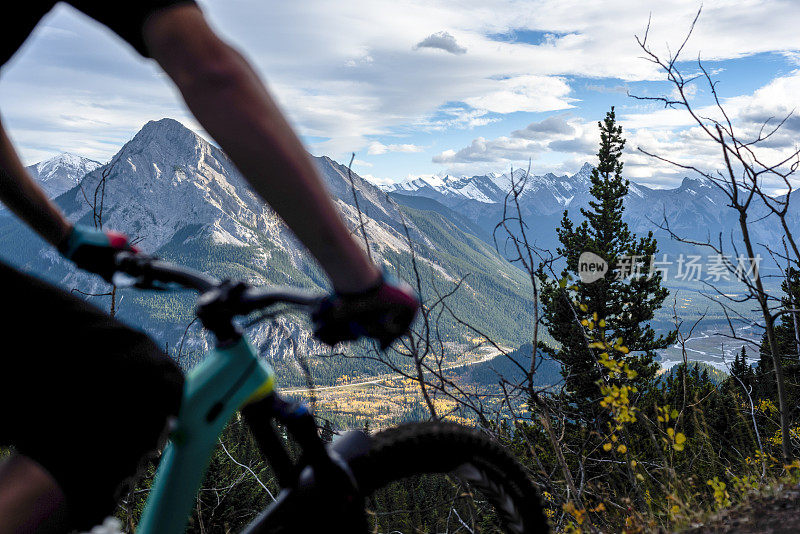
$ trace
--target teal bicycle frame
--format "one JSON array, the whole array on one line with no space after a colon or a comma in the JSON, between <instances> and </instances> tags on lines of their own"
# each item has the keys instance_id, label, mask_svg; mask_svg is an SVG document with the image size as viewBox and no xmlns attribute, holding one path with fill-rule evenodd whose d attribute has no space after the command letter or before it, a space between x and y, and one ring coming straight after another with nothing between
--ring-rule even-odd
<instances>
[{"instance_id":1,"label":"teal bicycle frame","mask_svg":"<svg viewBox=\"0 0 800 534\"><path fill-rule=\"evenodd\" d=\"M221 281L196 271L144 256L124 252L117 255L118 272L125 275L117 284L144 289L190 288L199 292L195 314L219 344L185 378L182 401L137 530L137 534L183 534L219 436L234 414L240 411L264 457L270 462L282 490L276 501L247 527L251 534L262 532L273 522L293 522L299 514L295 513L311 500L318 508L332 502L334 513L343 514L348 524L366 527L362 505L352 473L344 458L367 447L367 437L357 432L338 449L333 445L329 451L319 436L313 415L301 404L281 399L275 390L275 375L270 365L261 360L235 319L280 304L309 307L319 303L320 296L290 288L256 288L242 282ZM286 450L279 435L275 433L273 422L282 423L302 451L296 463ZM265 314L255 321L275 315Z\"/></svg>"},{"instance_id":2,"label":"teal bicycle frame","mask_svg":"<svg viewBox=\"0 0 800 534\"><path fill-rule=\"evenodd\" d=\"M275 380L273 371L268 364L259 360L249 341L243 336L233 344L215 349L186 376L182 403L177 421L171 433L170 440L162 456L151 491L136 534L180 534L184 532L194 503L219 435L232 416L246 403L266 397L273 392Z\"/></svg>"}]
</instances>

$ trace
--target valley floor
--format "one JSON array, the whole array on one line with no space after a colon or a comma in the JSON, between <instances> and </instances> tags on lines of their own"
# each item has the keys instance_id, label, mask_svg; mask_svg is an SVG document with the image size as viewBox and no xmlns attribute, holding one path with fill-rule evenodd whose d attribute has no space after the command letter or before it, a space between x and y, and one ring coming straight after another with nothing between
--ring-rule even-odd
<instances>
[{"instance_id":1,"label":"valley floor","mask_svg":"<svg viewBox=\"0 0 800 534\"><path fill-rule=\"evenodd\" d=\"M382 384L397 379L404 378L396 373L388 373L377 377L329 386L322 386L313 388L313 392L317 393L322 391L348 389L364 386ZM488 350L481 351L476 354L465 355L465 361L460 362L443 366L441 371L448 371L483 363L492 360L503 353L499 350L489 347ZM312 392L312 388L295 388L282 390L282 394L295 395L306 395ZM505 348L504 350L508 351L511 349Z\"/></svg>"},{"instance_id":2,"label":"valley floor","mask_svg":"<svg viewBox=\"0 0 800 534\"><path fill-rule=\"evenodd\" d=\"M355 378L340 384L312 388L297 388L282 390L283 394L300 398L307 402L311 401L313 396L317 413L335 415L344 428L354 428L363 426L368 420L371 428L375 430L386 427L405 421L425 419L429 416L423 396L416 381L396 373L388 373L380 376L363 379ZM442 371L449 375L453 371L493 360L500 355L502 351L489 347L483 347L475 351L464 355L461 361L442 365ZM450 420L465 423L471 423L459 415L457 403L449 398L431 393L433 402L438 413L449 415ZM457 380L454 375L450 379Z\"/></svg>"}]
</instances>

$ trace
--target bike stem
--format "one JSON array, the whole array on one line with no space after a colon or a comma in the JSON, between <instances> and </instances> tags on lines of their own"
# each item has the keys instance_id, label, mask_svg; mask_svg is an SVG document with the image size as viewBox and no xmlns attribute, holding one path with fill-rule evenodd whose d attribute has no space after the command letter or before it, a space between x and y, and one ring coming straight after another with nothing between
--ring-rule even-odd
<instances>
[{"instance_id":1,"label":"bike stem","mask_svg":"<svg viewBox=\"0 0 800 534\"><path fill-rule=\"evenodd\" d=\"M234 283L227 280L217 286L203 293L198 297L196 307L196 314L205 328L213 334L220 345L225 345L236 341L242 337L243 333L240 327L232 320L237 314L236 305L248 286L242 282Z\"/></svg>"}]
</instances>

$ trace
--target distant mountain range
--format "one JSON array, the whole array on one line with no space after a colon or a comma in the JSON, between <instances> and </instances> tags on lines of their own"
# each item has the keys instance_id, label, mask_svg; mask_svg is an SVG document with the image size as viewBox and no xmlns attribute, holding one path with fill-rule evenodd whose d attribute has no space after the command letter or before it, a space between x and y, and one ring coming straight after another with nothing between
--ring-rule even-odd
<instances>
[{"instance_id":1,"label":"distant mountain range","mask_svg":"<svg viewBox=\"0 0 800 534\"><path fill-rule=\"evenodd\" d=\"M388 191L432 198L452 207L473 201L488 205L502 203L511 186L511 173L501 174L492 173L485 175L455 178L448 176L441 178L421 178L384 187ZM549 215L564 209L574 202L579 203L584 196L588 198L589 182L593 166L586 162L577 173L572 176L558 177L551 173L539 176L530 176L524 195L526 199L535 200L535 213L539 215ZM514 181L520 181L526 174L526 170L518 169L513 172Z\"/></svg>"},{"instance_id":2,"label":"distant mountain range","mask_svg":"<svg viewBox=\"0 0 800 534\"><path fill-rule=\"evenodd\" d=\"M93 212L87 202L105 171L107 175L103 216L104 226L130 234L146 252L225 277L249 279L258 283L282 283L325 290L327 279L276 215L259 199L224 153L173 119L148 122L106 165L67 153L27 168L72 220L91 225ZM427 295L443 291L464 278L463 286L449 302L458 320L444 317L442 333L447 348L454 353L465 350L476 334L457 323L461 320L476 326L496 340L516 347L529 340L531 319L529 279L495 250L492 232L500 219L511 178L508 174L418 179L380 189L328 157L313 158L337 206L351 229L359 225L353 196L353 186L364 215L373 256L410 279L411 250L405 236L407 224ZM677 234L697 240L722 238L729 253L731 229L737 228L736 216L723 193L709 183L686 177L678 188L657 190L631 182L624 217L638 235L654 230L662 252L676 255L709 252L678 243L656 225L666 219ZM555 230L565 209L574 220L581 220L579 209L588 206L592 166L586 162L574 175L530 175L519 204L535 245L552 250L558 246ZM0 211L0 252L6 260L67 288L102 293L108 288L99 278L77 271L5 210ZM184 294L156 294L125 290L120 293L119 317L143 328L174 351L192 317L193 298ZM276 324L262 324L252 329L263 356L278 360L287 354L286 338L291 337L305 352L319 350L306 324L285 318ZM779 245L781 233L769 219L759 221L765 209L756 205L751 216L756 243ZM185 360L209 344L196 328L191 330L180 355ZM795 209L790 213L790 227L800 229ZM351 363L353 372L361 372L367 363ZM671 311L665 310L659 320L668 324ZM96 305L107 306L107 299L94 298ZM522 179L525 171L515 170L514 180Z\"/></svg>"},{"instance_id":3,"label":"distant mountain range","mask_svg":"<svg viewBox=\"0 0 800 534\"><path fill-rule=\"evenodd\" d=\"M675 234L693 240L718 242L720 235L727 251L732 255L731 232L738 233L738 214L730 208L728 199L720 189L704 180L684 178L680 186L672 189L655 189L631 182L625 205L624 218L634 232L643 235L652 230L658 239L661 252L672 255L701 253L705 255L711 252L677 242L663 228L665 219ZM492 174L467 177L421 178L384 187L399 203L417 206L420 198L435 202L472 225L486 242L493 243L492 232L502 217L504 202L511 183L511 174ZM591 196L589 192L592 165L586 162L574 175L557 176L551 173L527 176L525 189L519 200L523 217L530 230L529 235L537 246L554 251L558 244L555 230L565 210L574 221L583 220L579 209L587 208ZM771 219L761 221L767 209L756 201L750 214L754 242L780 245L782 233ZM795 207L790 214L791 229L800 230L798 211ZM526 170L514 170L513 178L518 182L525 177ZM429 201L426 209L438 209Z\"/></svg>"},{"instance_id":4,"label":"distant mountain range","mask_svg":"<svg viewBox=\"0 0 800 534\"><path fill-rule=\"evenodd\" d=\"M257 197L229 159L223 152L171 118L148 123L104 166L66 154L34 166L36 178L46 184L73 184L54 199L72 221L92 225L92 210L87 202L106 171L103 225L134 237L141 250L224 277L249 279L257 283L281 283L321 289L328 287L325 276L276 215ZM520 271L505 261L494 249L444 213L398 205L383 191L353 173L351 174L374 257L410 280L411 253L403 225L408 226L427 295L448 290L465 276L466 280L449 305L461 320L476 325L502 343L520 345L530 334L529 283ZM0 251L10 262L70 289L78 288L86 292L104 292L108 288L99 278L79 272L7 212L0 219ZM177 347L192 316L192 297L182 293L156 294L123 289L119 309L120 317L148 330L161 344ZM282 359L287 353L286 337L290 336L307 352L319 349L303 322L286 319L276 326L265 322L252 330L265 357ZM314 158L328 189L347 223L355 229L359 221L347 168L328 158ZM457 352L467 347L476 335L445 316L441 333L449 350ZM200 335L191 335L182 354L203 349L209 341ZM94 298L96 305L107 306L107 298Z\"/></svg>"},{"instance_id":5,"label":"distant mountain range","mask_svg":"<svg viewBox=\"0 0 800 534\"><path fill-rule=\"evenodd\" d=\"M127 156L125 164L138 175L148 176L143 182L113 179L123 185L109 189L108 225L136 230L144 239L142 247L156 251L185 224L199 224L208 237L216 243L245 245L254 236L249 224L242 224L241 215L259 222L261 231L265 231L287 250L296 251L296 245L274 215L265 209L223 154L218 159L210 155L216 150L212 145L195 147L191 154L179 153L194 145L196 135L175 121L166 119L147 124L123 151ZM437 213L466 233L477 236L493 246L492 231L502 216L504 200L511 184L509 173L493 173L468 177L420 178L377 188L352 172L359 195L366 195L362 204L369 217L398 231L400 223L390 200L413 209ZM636 233L654 232L663 251L673 254L690 253L696 249L676 242L659 226L666 220L675 233L693 240L716 239L722 234L724 243L730 243L730 230L737 227L736 215L719 189L703 180L684 178L680 186L672 189L655 189L632 182L625 203L625 219ZM588 207L592 164L586 162L575 174L558 176L551 173L529 176L519 203L536 245L553 250L557 245L555 230L565 209L576 220L581 220L580 209ZM27 168L53 199L77 186L86 175L101 168L101 163L73 154L63 153ZM333 196L347 216L355 215L346 167L326 157L315 158ZM761 221L752 225L758 243L780 243L780 230ZM377 232L375 247L394 242L400 236ZM175 194L180 190L203 194L203 199ZM756 205L751 220L758 221L765 212ZM797 215L794 209L789 217L793 228L800 227ZM137 199L123 211L117 206L130 197ZM513 176L518 182L525 174L524 169L516 169ZM173 200L182 204L168 209L162 203ZM156 220L159 224L138 228L147 220ZM135 158L128 155L134 148L140 152ZM417 234L424 242L431 237Z\"/></svg>"}]
</instances>

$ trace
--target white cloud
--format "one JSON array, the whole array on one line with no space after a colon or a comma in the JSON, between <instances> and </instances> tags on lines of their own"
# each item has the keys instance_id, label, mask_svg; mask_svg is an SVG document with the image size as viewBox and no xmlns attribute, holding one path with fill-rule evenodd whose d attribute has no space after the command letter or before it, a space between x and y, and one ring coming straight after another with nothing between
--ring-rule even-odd
<instances>
[{"instance_id":1,"label":"white cloud","mask_svg":"<svg viewBox=\"0 0 800 534\"><path fill-rule=\"evenodd\" d=\"M627 81L662 79L660 72L642 59L633 34L642 34L652 11L651 43L679 43L699 4L666 0L657 6L618 1L597 4L560 0L472 1L436 4L423 1L355 0L344 4L315 1L271 5L269 17L253 17L263 6L254 0L244 0L237 3L210 2L206 10L229 35L234 36L253 57L267 78L280 85L279 95L299 126L319 131L321 136L333 138L320 150L356 150L368 143L368 136L386 133L399 125L419 125L435 111L452 102L466 102L480 112L551 111L574 106L565 76L612 77ZM790 1L760 2L748 0L733 7L726 1L706 1L700 22L685 52L685 56L721 59L768 51L800 51L800 36L793 22L800 13L800 5ZM439 32L458 37L457 45L470 50L466 55L414 53L414 45ZM548 32L555 35L538 45L493 40L489 35L517 28ZM496 118L484 115L467 120L439 124L444 127L472 127ZM287 99L282 88L292 87L295 95Z\"/></svg>"},{"instance_id":2,"label":"white cloud","mask_svg":"<svg viewBox=\"0 0 800 534\"><path fill-rule=\"evenodd\" d=\"M572 107L572 99L568 97L571 89L563 78L528 75L522 75L494 82L496 89L488 91L481 95L464 99L466 103L475 108L503 114L523 111L536 112L559 110Z\"/></svg>"},{"instance_id":3,"label":"white cloud","mask_svg":"<svg viewBox=\"0 0 800 534\"><path fill-rule=\"evenodd\" d=\"M328 139L312 146L312 151L338 157L368 146L374 138L402 128L471 128L497 120L495 115L521 111L558 111L577 105L570 95L569 77L612 78L627 81L662 79L656 68L641 59L633 34L642 34L652 11L651 43L678 43L693 17L699 4L680 0L664 0L656 5L615 0L596 4L571 0L468 0L456 3L433 3L422 0L357 0L335 3L319 0L267 3L256 0L206 0L201 5L213 23L253 61L303 135ZM27 160L63 148L105 160L134 129L148 120L170 115L185 121L190 116L171 88L150 64L134 57L128 48L106 30L70 8L60 6L12 64L3 68L0 95L6 119ZM726 59L772 50L792 56L800 49L800 32L795 31L800 4L788 0L735 2L714 0L705 2L702 18L685 52L685 58ZM452 36L456 47L469 50L465 55L414 50L414 46L437 34ZM523 28L552 34L539 44L499 41L489 36ZM473 108L453 117L436 121L429 118L455 102L464 102ZM659 116L675 126L687 125L683 116L666 113Z\"/></svg>"},{"instance_id":4,"label":"white cloud","mask_svg":"<svg viewBox=\"0 0 800 534\"><path fill-rule=\"evenodd\" d=\"M606 85L595 83L589 83L584 86L585 89L601 93L620 94L627 94L630 89L628 86L622 85Z\"/></svg>"},{"instance_id":5,"label":"white cloud","mask_svg":"<svg viewBox=\"0 0 800 534\"><path fill-rule=\"evenodd\" d=\"M511 135L517 137L528 139L542 139L551 138L554 136L569 136L575 133L576 127L569 123L564 116L555 115L547 118L541 121L529 124L526 128L514 131Z\"/></svg>"},{"instance_id":6,"label":"white cloud","mask_svg":"<svg viewBox=\"0 0 800 534\"><path fill-rule=\"evenodd\" d=\"M725 170L720 147L694 121L684 109L662 109L648 113L628 114L617 118L627 131L626 169L633 178L647 184L661 187L677 185L681 178L692 173L642 154L636 149L640 147L644 150L687 166L691 165L705 171ZM776 78L750 94L720 99L739 141L750 142L768 133L787 117L781 128L767 139L752 147L759 160L768 166L778 164L797 149L800 132L800 118L792 113L800 104L800 70ZM695 112L698 117L725 120L717 106L697 106ZM786 186L781 180L773 178L762 184L769 190ZM705 123L713 130L713 124L706 119Z\"/></svg>"},{"instance_id":7,"label":"white cloud","mask_svg":"<svg viewBox=\"0 0 800 534\"><path fill-rule=\"evenodd\" d=\"M436 118L430 117L426 117L416 122L414 126L426 131L441 131L449 128L466 129L471 129L499 121L500 117L489 117L487 110L464 107L446 106L437 110L437 115L442 115Z\"/></svg>"},{"instance_id":8,"label":"white cloud","mask_svg":"<svg viewBox=\"0 0 800 534\"><path fill-rule=\"evenodd\" d=\"M637 182L654 187L673 187L678 185L683 177L694 173L645 154L638 148L686 166L692 166L707 172L724 171L724 163L720 148L684 109L658 109L650 112L618 114L617 118L627 140L624 156L626 176ZM594 161L599 140L596 122L584 122L577 118L563 115L554 115L503 136L488 140L480 136L463 148L446 150L435 156L432 162L446 166L449 173L470 172L470 163L484 170L497 170L510 164L522 165L532 158L537 173L552 162L554 153L569 154L574 162ZM800 116L792 114L800 102L800 69L787 75L774 79L752 93L722 99L722 103L740 141L748 142L768 133L787 117L780 130L752 148L765 165L775 165L800 148ZM723 116L716 106L706 105L695 108L696 116L723 120ZM786 186L781 180L771 177L762 184L767 190L778 190Z\"/></svg>"},{"instance_id":9,"label":"white cloud","mask_svg":"<svg viewBox=\"0 0 800 534\"><path fill-rule=\"evenodd\" d=\"M482 137L476 138L467 146L457 150L453 149L446 150L434 156L431 162L448 166L447 173L457 174L465 170L468 164L480 164L481 168L496 171L512 163L520 165L532 160L538 164L545 155L554 153L569 154L568 158L581 161L578 166L593 156L598 144L597 128L595 122L585 123L576 117L568 118L563 115L555 115L530 124L525 128L513 131L510 135L488 140ZM541 172L537 166L536 173Z\"/></svg>"},{"instance_id":10,"label":"white cloud","mask_svg":"<svg viewBox=\"0 0 800 534\"><path fill-rule=\"evenodd\" d=\"M411 144L388 144L388 145L375 141L369 144L367 153L370 155L379 155L392 152L410 153L421 152L424 148L417 145Z\"/></svg>"},{"instance_id":11,"label":"white cloud","mask_svg":"<svg viewBox=\"0 0 800 534\"><path fill-rule=\"evenodd\" d=\"M695 97L697 93L697 83L687 83L683 88L683 95L691 102ZM674 100L680 100L681 96L680 92L677 87L673 87L670 93L670 98Z\"/></svg>"},{"instance_id":12,"label":"white cloud","mask_svg":"<svg viewBox=\"0 0 800 534\"><path fill-rule=\"evenodd\" d=\"M489 163L494 163L506 161L519 161L529 159L539 154L544 148L542 144L528 140L503 136L489 141L481 136L473 140L471 144L459 150L446 150L433 157L432 161L439 164L484 162Z\"/></svg>"}]
</instances>

